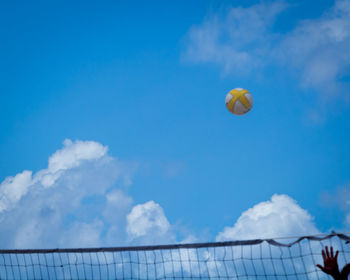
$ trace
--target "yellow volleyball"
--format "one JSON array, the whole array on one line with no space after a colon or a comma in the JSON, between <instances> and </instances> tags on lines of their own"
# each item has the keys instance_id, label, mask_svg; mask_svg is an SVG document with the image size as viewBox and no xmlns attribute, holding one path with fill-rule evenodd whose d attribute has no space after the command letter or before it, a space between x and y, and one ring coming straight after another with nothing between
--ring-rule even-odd
<instances>
[{"instance_id":1,"label":"yellow volleyball","mask_svg":"<svg viewBox=\"0 0 350 280\"><path fill-rule=\"evenodd\" d=\"M225 102L227 109L232 113L238 115L242 115L248 112L252 107L253 103L253 99L251 94L245 89L240 88L236 88L234 89L233 89L226 95Z\"/></svg>"}]
</instances>

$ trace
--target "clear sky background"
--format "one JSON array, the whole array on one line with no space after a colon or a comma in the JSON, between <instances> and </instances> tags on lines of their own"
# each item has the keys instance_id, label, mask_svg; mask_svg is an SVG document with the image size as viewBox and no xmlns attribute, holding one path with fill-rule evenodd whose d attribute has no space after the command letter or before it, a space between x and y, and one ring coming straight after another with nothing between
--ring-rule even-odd
<instances>
[{"instance_id":1,"label":"clear sky background","mask_svg":"<svg viewBox=\"0 0 350 280\"><path fill-rule=\"evenodd\" d=\"M282 1L233 1L3 1L0 5L0 225L1 247L35 247L121 245L242 239L310 234L335 230L348 231L350 223L350 1ZM227 111L224 101L227 93L235 87L247 88L255 100L252 110L244 116L234 116Z\"/></svg>"}]
</instances>

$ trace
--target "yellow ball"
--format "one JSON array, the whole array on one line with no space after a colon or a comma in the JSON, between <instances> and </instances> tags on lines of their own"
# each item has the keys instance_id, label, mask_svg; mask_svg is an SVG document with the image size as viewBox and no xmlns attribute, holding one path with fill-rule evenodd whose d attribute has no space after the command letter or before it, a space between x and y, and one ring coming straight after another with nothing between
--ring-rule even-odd
<instances>
[{"instance_id":1,"label":"yellow ball","mask_svg":"<svg viewBox=\"0 0 350 280\"><path fill-rule=\"evenodd\" d=\"M227 109L232 113L238 115L242 115L246 113L251 109L253 104L253 100L252 96L247 90L240 88L236 88L232 90L226 95L225 102Z\"/></svg>"}]
</instances>

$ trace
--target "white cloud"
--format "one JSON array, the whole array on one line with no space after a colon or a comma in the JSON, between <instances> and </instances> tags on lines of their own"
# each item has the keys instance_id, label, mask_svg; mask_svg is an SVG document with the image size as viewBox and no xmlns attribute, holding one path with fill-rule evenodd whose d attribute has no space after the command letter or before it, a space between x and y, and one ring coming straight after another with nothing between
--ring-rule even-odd
<instances>
[{"instance_id":1,"label":"white cloud","mask_svg":"<svg viewBox=\"0 0 350 280\"><path fill-rule=\"evenodd\" d=\"M92 247L101 246L103 243L101 233L104 227L104 223L100 220L97 219L93 221L88 223L80 222L75 222L68 230L64 232L60 239L60 244L64 244L69 247Z\"/></svg>"},{"instance_id":2,"label":"white cloud","mask_svg":"<svg viewBox=\"0 0 350 280\"><path fill-rule=\"evenodd\" d=\"M141 239L143 243L146 241L146 243L161 243L175 241L173 237L171 232L171 228L170 224L167 219L162 208L158 204L153 201L150 201L145 203L134 206L132 210L127 217L127 229L128 237L132 240Z\"/></svg>"},{"instance_id":3,"label":"white cloud","mask_svg":"<svg viewBox=\"0 0 350 280\"><path fill-rule=\"evenodd\" d=\"M11 209L16 202L21 199L21 197L27 193L29 188L32 183L32 171L24 171L20 173L13 177L7 177L0 185L0 213L8 209Z\"/></svg>"},{"instance_id":4,"label":"white cloud","mask_svg":"<svg viewBox=\"0 0 350 280\"><path fill-rule=\"evenodd\" d=\"M34 174L30 171L25 171L14 176L6 178L0 185L0 224L1 230L0 246L4 248L88 246L120 246L129 244L154 244L179 242L177 237L182 236L183 242L198 240L195 236L181 233L176 225L172 225L167 218L162 207L154 201L133 205L133 199L119 186L124 186L130 182L131 174L136 169L134 165L108 156L106 147L97 142L87 141L73 141L66 140L63 148L59 150L50 157L48 168L41 170ZM217 236L217 240L234 239L244 239L309 234L317 232L310 215L293 200L285 195L274 195L269 202L262 202L244 212L233 227L227 227ZM55 177L48 184L46 180L47 176Z\"/></svg>"},{"instance_id":5,"label":"white cloud","mask_svg":"<svg viewBox=\"0 0 350 280\"><path fill-rule=\"evenodd\" d=\"M130 186L132 175L137 168L137 164L121 161L111 157L107 154L108 148L97 142L91 141L75 141L65 140L63 147L54 153L49 159L48 167L39 171L34 174L30 171L24 171L12 177L6 178L0 185L0 225L2 229L0 241L0 248L66 247L119 246L130 244L172 243L176 241L171 225L167 219L160 205L152 201L133 206L133 199L125 192L125 186Z\"/></svg>"},{"instance_id":6,"label":"white cloud","mask_svg":"<svg viewBox=\"0 0 350 280\"><path fill-rule=\"evenodd\" d=\"M70 169L76 167L80 165L82 161L86 161L98 159L104 156L107 152L108 148L99 143L92 141L81 141L77 140L74 144L71 140L67 139L63 143L65 147L57 151L49 158L48 170L53 173L61 170L65 170Z\"/></svg>"},{"instance_id":7,"label":"white cloud","mask_svg":"<svg viewBox=\"0 0 350 280\"><path fill-rule=\"evenodd\" d=\"M106 194L106 203L102 215L103 219L106 224L110 225L106 233L105 240L107 244L115 244L116 242L120 243L120 240L124 240L125 243L126 235L126 217L131 210L132 209L133 199L122 191L118 189L110 192Z\"/></svg>"},{"instance_id":8,"label":"white cloud","mask_svg":"<svg viewBox=\"0 0 350 280\"><path fill-rule=\"evenodd\" d=\"M342 186L337 188L333 193L331 193L327 191L322 193L321 196L321 203L326 206L336 206L345 211L350 211L350 184L348 181L348 183Z\"/></svg>"},{"instance_id":9,"label":"white cloud","mask_svg":"<svg viewBox=\"0 0 350 280\"><path fill-rule=\"evenodd\" d=\"M261 202L241 214L239 218L232 227L227 227L220 233L216 237L216 241L257 239L264 239L282 237L288 237L310 235L319 233L313 222L312 216L305 210L300 207L295 200L286 195L280 195L274 194L269 201ZM267 274L267 277L277 274L283 275L286 273L290 274L297 273L301 274L307 271L309 279L318 279L315 270L314 260L306 257L302 259L299 258L301 252L299 246L287 247L279 247L270 245L265 242L254 246L232 247L232 258L235 258L235 270L245 273L247 264L244 260L250 260L251 264L247 267L255 266L251 273ZM310 250L314 253L319 253L322 248L320 243L316 242L311 244L301 243L304 254ZM293 256L292 260L285 259L285 262L290 261L290 265L282 267L280 262L275 260L282 256ZM296 237L285 240L276 240L282 243L288 243L296 240ZM315 257L317 263L322 261L319 255ZM329 245L326 240L323 245ZM271 261L274 255L274 262ZM221 254L226 254L224 250ZM251 258L255 255L255 259Z\"/></svg>"},{"instance_id":10,"label":"white cloud","mask_svg":"<svg viewBox=\"0 0 350 280\"><path fill-rule=\"evenodd\" d=\"M232 72L239 75L243 73L246 74L259 67L263 67L266 62L266 55L269 47L269 39L272 44L273 37L271 34L269 28L273 23L277 15L286 8L286 4L282 2L278 2L269 4L263 3L247 8L232 8L224 15L219 14L213 15L201 25L192 27L189 32L187 49L184 55L184 59L196 62L210 62L220 64L226 73Z\"/></svg>"},{"instance_id":11,"label":"white cloud","mask_svg":"<svg viewBox=\"0 0 350 280\"><path fill-rule=\"evenodd\" d=\"M283 237L316 234L318 231L313 222L313 218L307 211L303 209L291 198L286 195L278 195L276 194L272 196L270 201L261 202L241 214L239 218L232 227L226 227L223 232L219 233L216 237L217 241L228 240L240 240L260 238L266 238Z\"/></svg>"},{"instance_id":12,"label":"white cloud","mask_svg":"<svg viewBox=\"0 0 350 280\"><path fill-rule=\"evenodd\" d=\"M201 25L192 27L189 31L187 38L187 46L184 56L186 60L197 62L208 62L215 63L221 66L224 72L239 76L243 74L262 73L266 66L273 66L279 69L289 68L299 80L300 86L307 89L312 89L318 93L322 100L337 97L348 100L348 83L342 81L342 78L350 75L350 16L350 0L338 0L332 8L327 11L319 18L299 21L294 29L284 34L279 34L274 31L274 23L277 17L288 6L283 2L263 3L246 8L239 7L230 9L224 14L215 14L206 19Z\"/></svg>"},{"instance_id":13,"label":"white cloud","mask_svg":"<svg viewBox=\"0 0 350 280\"><path fill-rule=\"evenodd\" d=\"M97 160L105 156L108 150L108 147L104 147L102 144L92 141L80 141L78 140L73 143L70 139L66 139L63 144L65 144L63 148L55 152L49 159L48 168L40 171L35 175L34 180L40 182L44 187L48 187L52 186L65 170L68 170L80 166L83 162L87 162Z\"/></svg>"},{"instance_id":14,"label":"white cloud","mask_svg":"<svg viewBox=\"0 0 350 280\"><path fill-rule=\"evenodd\" d=\"M350 45L350 1L346 0L336 1L334 6L319 18L300 22L295 29L285 36L279 47L279 51L284 57L284 61L301 71L301 82L302 86L315 89L322 93L323 97L327 98L339 95L348 98L348 96L344 96L344 85L341 81L343 76L349 75L350 57L349 51Z\"/></svg>"},{"instance_id":15,"label":"white cloud","mask_svg":"<svg viewBox=\"0 0 350 280\"><path fill-rule=\"evenodd\" d=\"M106 207L104 210L103 215L106 221L110 222L108 223L113 223L113 222L122 218L126 216L126 215L130 210L133 202L132 198L128 196L120 190L114 190L107 194L106 195Z\"/></svg>"},{"instance_id":16,"label":"white cloud","mask_svg":"<svg viewBox=\"0 0 350 280\"><path fill-rule=\"evenodd\" d=\"M5 248L87 247L104 246L147 245L153 244L178 243L179 229L169 222L162 207L154 201L133 205L133 199L118 186L130 183L131 175L135 169L134 165L108 156L106 147L97 142L87 141L77 141L73 142L68 140L61 149L51 156L49 161L54 164L34 174L30 170L5 179L0 185L0 224L1 230L0 247ZM217 235L217 240L248 239L281 236L299 235L317 233L311 216L292 199L285 195L273 195L270 201L260 203L243 213L233 227L228 227ZM219 277L227 272L224 258L247 256L240 246L228 251L222 248L185 249L129 255L131 261L145 261L146 256L150 266L154 265L167 276L179 275L206 276ZM155 269L139 265L133 272L145 273ZM199 242L195 236L183 234L183 242ZM129 272L127 260L119 268ZM156 254L165 262L155 264ZM54 176L49 185L45 180L46 176ZM238 259L235 266L239 269L244 265ZM99 257L95 255L91 261L97 263ZM257 269L262 264L256 264ZM206 266L195 265L200 263Z\"/></svg>"},{"instance_id":17,"label":"white cloud","mask_svg":"<svg viewBox=\"0 0 350 280\"><path fill-rule=\"evenodd\" d=\"M133 164L120 161L107 155L108 148L99 143L91 141L75 141L65 140L63 148L55 152L49 159L48 168L43 169L32 175L32 171L25 171L14 176L6 178L0 185L0 225L2 229L2 237L0 241L0 246L9 248L38 247L95 246L113 242L121 244L125 243L125 218L131 207L132 199L117 187L130 181L131 175L135 168ZM104 237L103 232L107 232L116 227L124 227L124 231L120 232L115 236Z\"/></svg>"},{"instance_id":18,"label":"white cloud","mask_svg":"<svg viewBox=\"0 0 350 280\"><path fill-rule=\"evenodd\" d=\"M345 228L345 230L348 230L350 226L350 184L348 181L348 183L342 186L337 188L336 190L332 192L326 191L322 193L321 192L320 201L322 205L329 208L332 207L336 208L342 212L343 212L344 216L343 224Z\"/></svg>"},{"instance_id":19,"label":"white cloud","mask_svg":"<svg viewBox=\"0 0 350 280\"><path fill-rule=\"evenodd\" d=\"M6 210L9 210L16 206L17 202L25 195L26 195L30 188L35 186L39 187L48 187L53 186L56 181L62 176L64 175L64 171L78 167L83 163L87 161L97 160L105 156L108 148L103 146L99 143L91 141L77 141L73 143L72 141L68 139L64 141L64 147L53 154L49 159L48 168L40 171L35 174L32 179L32 171L24 171L13 177L7 177L0 185L0 213Z\"/></svg>"}]
</instances>

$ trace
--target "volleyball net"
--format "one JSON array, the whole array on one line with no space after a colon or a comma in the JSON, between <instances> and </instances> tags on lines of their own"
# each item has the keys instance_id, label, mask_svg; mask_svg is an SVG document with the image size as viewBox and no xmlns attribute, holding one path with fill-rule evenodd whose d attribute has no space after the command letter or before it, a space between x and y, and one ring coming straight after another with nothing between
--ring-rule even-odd
<instances>
[{"instance_id":1,"label":"volleyball net","mask_svg":"<svg viewBox=\"0 0 350 280\"><path fill-rule=\"evenodd\" d=\"M327 235L305 236L293 239L262 239L239 241L151 246L100 248L56 249L21 250L0 250L0 279L331 279L317 268L316 264L323 264L321 251L326 246L332 246L335 250L339 250L338 262L340 267L350 261L350 238L347 234L334 233Z\"/></svg>"}]
</instances>

